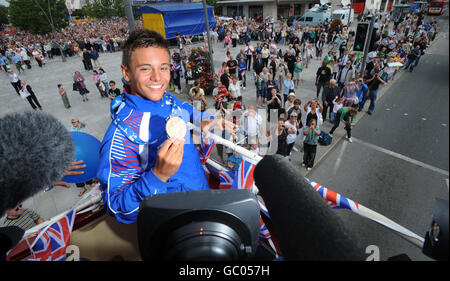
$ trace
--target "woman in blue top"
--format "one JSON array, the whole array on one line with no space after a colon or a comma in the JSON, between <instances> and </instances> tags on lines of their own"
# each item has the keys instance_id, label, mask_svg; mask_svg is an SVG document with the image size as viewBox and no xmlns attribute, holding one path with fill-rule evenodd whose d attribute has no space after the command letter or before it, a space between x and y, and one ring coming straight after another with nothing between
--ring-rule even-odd
<instances>
[{"instance_id":1,"label":"woman in blue top","mask_svg":"<svg viewBox=\"0 0 450 281\"><path fill-rule=\"evenodd\" d=\"M291 90L294 91L295 87L293 80L291 79L292 77L291 73L289 73L286 75L286 79L283 82L283 94L284 98L283 103L284 105L288 99L288 96Z\"/></svg>"},{"instance_id":2,"label":"woman in blue top","mask_svg":"<svg viewBox=\"0 0 450 281\"><path fill-rule=\"evenodd\" d=\"M246 75L247 65L243 56L239 59L238 66L238 78L241 82L242 87L245 91L246 83Z\"/></svg>"}]
</instances>

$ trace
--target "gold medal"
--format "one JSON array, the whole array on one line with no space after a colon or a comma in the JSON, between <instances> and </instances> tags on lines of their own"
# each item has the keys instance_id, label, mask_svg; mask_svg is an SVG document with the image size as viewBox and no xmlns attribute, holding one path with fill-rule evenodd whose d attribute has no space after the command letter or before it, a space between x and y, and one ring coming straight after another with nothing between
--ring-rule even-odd
<instances>
[{"instance_id":1,"label":"gold medal","mask_svg":"<svg viewBox=\"0 0 450 281\"><path fill-rule=\"evenodd\" d=\"M167 122L166 125L166 132L169 138L173 138L184 139L185 136L187 131L187 128L185 123L184 120L178 117L171 116Z\"/></svg>"}]
</instances>

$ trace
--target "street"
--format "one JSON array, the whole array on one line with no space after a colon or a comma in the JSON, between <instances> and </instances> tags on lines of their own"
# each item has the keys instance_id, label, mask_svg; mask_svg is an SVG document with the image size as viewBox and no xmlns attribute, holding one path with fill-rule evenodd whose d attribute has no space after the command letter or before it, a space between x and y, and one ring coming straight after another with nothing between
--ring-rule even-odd
<instances>
[{"instance_id":1,"label":"street","mask_svg":"<svg viewBox=\"0 0 450 281\"><path fill-rule=\"evenodd\" d=\"M324 157L307 177L391 219L422 237L424 236L431 222L435 198L448 199L449 193L448 185L449 171L448 151L449 137L449 111L448 82L449 68L448 15L438 19L441 25L441 33L439 39L428 48L414 72L405 72L378 101L373 115L364 115L351 132L354 140L351 144L344 138ZM371 245L379 246L381 260L404 253L414 260L431 260L422 254L420 249L381 226L346 210L336 210L349 228L358 236L363 247Z\"/></svg>"}]
</instances>

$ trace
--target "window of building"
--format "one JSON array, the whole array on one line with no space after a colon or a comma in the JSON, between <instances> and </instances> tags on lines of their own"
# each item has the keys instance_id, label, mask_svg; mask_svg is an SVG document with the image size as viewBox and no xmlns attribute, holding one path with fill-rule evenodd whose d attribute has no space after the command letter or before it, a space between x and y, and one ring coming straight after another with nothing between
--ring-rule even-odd
<instances>
[{"instance_id":1,"label":"window of building","mask_svg":"<svg viewBox=\"0 0 450 281\"><path fill-rule=\"evenodd\" d=\"M263 6L249 6L249 17L252 18L263 17Z\"/></svg>"},{"instance_id":2,"label":"window of building","mask_svg":"<svg viewBox=\"0 0 450 281\"><path fill-rule=\"evenodd\" d=\"M281 17L285 19L289 17L290 16L289 11L290 13L290 5L278 5L277 8L277 16L279 20Z\"/></svg>"},{"instance_id":3,"label":"window of building","mask_svg":"<svg viewBox=\"0 0 450 281\"><path fill-rule=\"evenodd\" d=\"M301 7L303 5L299 4L295 4L294 7L294 15L297 16L302 15L303 13Z\"/></svg>"},{"instance_id":4,"label":"window of building","mask_svg":"<svg viewBox=\"0 0 450 281\"><path fill-rule=\"evenodd\" d=\"M243 16L243 6L228 6L227 9L227 16L230 17L234 18L238 16ZM238 7L239 9L239 14L238 11Z\"/></svg>"}]
</instances>

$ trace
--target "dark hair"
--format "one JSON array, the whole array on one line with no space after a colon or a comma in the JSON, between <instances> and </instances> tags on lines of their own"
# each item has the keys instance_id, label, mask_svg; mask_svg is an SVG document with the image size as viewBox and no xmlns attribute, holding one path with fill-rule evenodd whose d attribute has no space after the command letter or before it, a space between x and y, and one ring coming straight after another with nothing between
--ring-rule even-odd
<instances>
[{"instance_id":1,"label":"dark hair","mask_svg":"<svg viewBox=\"0 0 450 281\"><path fill-rule=\"evenodd\" d=\"M168 43L166 39L164 39L162 35L154 31L149 30L145 29L138 29L132 32L131 32L129 36L124 45L123 49L122 64L128 68L131 60L131 56L133 51L138 48L155 47L166 49L170 57L170 53L168 47Z\"/></svg>"},{"instance_id":2,"label":"dark hair","mask_svg":"<svg viewBox=\"0 0 450 281\"><path fill-rule=\"evenodd\" d=\"M59 89L62 85L63 84L58 84L57 86Z\"/></svg>"},{"instance_id":3,"label":"dark hair","mask_svg":"<svg viewBox=\"0 0 450 281\"><path fill-rule=\"evenodd\" d=\"M115 86L116 82L114 80L110 80L109 83L113 83Z\"/></svg>"}]
</instances>

